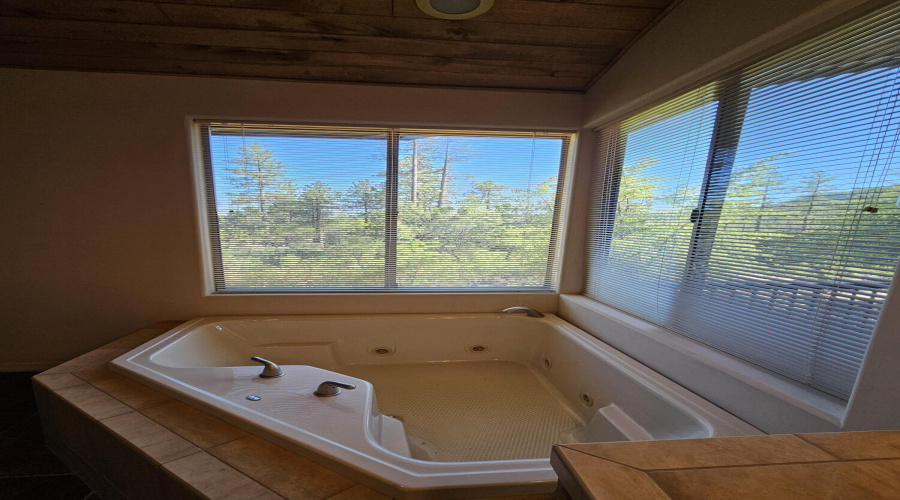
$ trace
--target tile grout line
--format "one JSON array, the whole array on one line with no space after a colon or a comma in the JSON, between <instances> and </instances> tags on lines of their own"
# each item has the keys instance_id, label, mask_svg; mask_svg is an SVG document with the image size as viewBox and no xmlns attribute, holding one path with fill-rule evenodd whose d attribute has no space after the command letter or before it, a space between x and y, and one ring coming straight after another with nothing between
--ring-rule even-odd
<instances>
[{"instance_id":1,"label":"tile grout line","mask_svg":"<svg viewBox=\"0 0 900 500\"><path fill-rule=\"evenodd\" d=\"M657 479L655 476L648 471L643 471L646 476L650 478L650 479L657 487L661 491L667 496L665 497L672 499L672 497L669 493Z\"/></svg>"},{"instance_id":2,"label":"tile grout line","mask_svg":"<svg viewBox=\"0 0 900 500\"><path fill-rule=\"evenodd\" d=\"M249 433L223 442L210 445L205 447L193 441L186 436L181 434L178 430L156 420L151 416L146 414L143 410L153 408L176 401L181 402L173 397L171 401L166 401L135 411L149 419L158 425L187 441L198 448L202 451L207 451L217 447L225 445L253 435ZM214 418L218 418L203 411L204 414ZM247 432L242 429L237 428L243 432ZM230 426L227 422L222 421Z\"/></svg>"},{"instance_id":3,"label":"tile grout line","mask_svg":"<svg viewBox=\"0 0 900 500\"><path fill-rule=\"evenodd\" d=\"M126 446L132 449L137 453L145 458L148 462L158 468L163 468L163 465L176 460L190 456L203 451L203 449L195 445L198 450L190 454L162 461L157 458L153 457L143 449L132 441L106 425L101 425L101 429ZM119 417L124 415L128 415L128 413L113 416L100 420L96 420L97 424L109 419ZM190 445L194 444L186 440ZM141 414L136 411L131 412ZM164 429L168 430L167 428L163 427Z\"/></svg>"},{"instance_id":4,"label":"tile grout line","mask_svg":"<svg viewBox=\"0 0 900 500\"><path fill-rule=\"evenodd\" d=\"M651 481L666 498L672 498L664 488L646 471L624 464L586 453L579 450L576 450L564 445L559 445L562 447L574 452L589 456L596 459L612 463L637 471L650 479ZM573 469L569 467L567 462L564 457L560 456L561 460L567 465L567 469L583 491L590 492L590 488L585 483L582 479L582 475L575 473Z\"/></svg>"},{"instance_id":5,"label":"tile grout line","mask_svg":"<svg viewBox=\"0 0 900 500\"><path fill-rule=\"evenodd\" d=\"M681 468L653 469L647 469L646 472L671 472L701 470L724 469L730 469L756 467L779 467L784 466L807 465L837 464L842 463L853 463L883 461L896 461L900 462L900 457L894 458L877 458L855 459L842 459L798 462L783 462L763 464L730 465L722 466L691 467Z\"/></svg>"},{"instance_id":6,"label":"tile grout line","mask_svg":"<svg viewBox=\"0 0 900 500\"><path fill-rule=\"evenodd\" d=\"M625 467L638 471L643 472L647 472L646 470L603 457L598 456L581 450L574 449L566 445L558 445L561 447L565 448L574 452L580 453L588 456Z\"/></svg>"},{"instance_id":7,"label":"tile grout line","mask_svg":"<svg viewBox=\"0 0 900 500\"><path fill-rule=\"evenodd\" d=\"M362 483L354 482L354 484L345 489L339 491L330 496L325 498L324 500L329 500L343 493L348 491L353 488L354 488Z\"/></svg>"},{"instance_id":8,"label":"tile grout line","mask_svg":"<svg viewBox=\"0 0 900 500\"><path fill-rule=\"evenodd\" d=\"M232 470L245 477L249 480L258 485L264 489L271 492L279 498L287 500L285 499L287 498L280 494L254 477L247 474L242 471L231 464L225 461L203 449L201 449L201 452L205 453L215 460L218 461Z\"/></svg>"},{"instance_id":9,"label":"tile grout line","mask_svg":"<svg viewBox=\"0 0 900 500\"><path fill-rule=\"evenodd\" d=\"M179 483L184 487L202 497L208 497L206 495L192 484L161 464L159 464L159 469L163 474L169 476L173 480ZM194 456L200 453L204 453L203 449L196 452L179 458L180 459Z\"/></svg>"},{"instance_id":10,"label":"tile grout line","mask_svg":"<svg viewBox=\"0 0 900 500\"><path fill-rule=\"evenodd\" d=\"M255 435L248 432L247 434L227 441L209 446L204 448L198 445L198 447L205 451L211 450L215 448L229 444L239 440L247 438Z\"/></svg>"},{"instance_id":11,"label":"tile grout line","mask_svg":"<svg viewBox=\"0 0 900 500\"><path fill-rule=\"evenodd\" d=\"M45 474L30 474L22 475L6 476L0 475L0 479L17 479L28 478L45 477L68 476L72 475L77 476L75 472L71 471L67 473Z\"/></svg>"},{"instance_id":12,"label":"tile grout line","mask_svg":"<svg viewBox=\"0 0 900 500\"><path fill-rule=\"evenodd\" d=\"M796 438L810 445L828 455L833 457L837 460L842 460L842 459L833 454L826 450L818 446L814 443L808 440L803 438L800 434L791 434Z\"/></svg>"}]
</instances>

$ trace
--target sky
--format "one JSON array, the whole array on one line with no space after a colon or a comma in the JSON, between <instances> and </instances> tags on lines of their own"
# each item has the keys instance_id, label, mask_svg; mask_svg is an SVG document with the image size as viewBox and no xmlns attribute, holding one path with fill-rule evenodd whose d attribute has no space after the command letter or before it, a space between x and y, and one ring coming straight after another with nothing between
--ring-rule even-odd
<instances>
[{"instance_id":1,"label":"sky","mask_svg":"<svg viewBox=\"0 0 900 500\"><path fill-rule=\"evenodd\" d=\"M229 194L234 189L228 181L228 169L236 166L228 160L238 157L241 146L255 142L272 151L276 159L284 163L286 175L298 189L317 181L324 182L337 191L347 192L354 181L368 179L374 183L384 182L387 141L383 138L343 138L217 135L210 136L210 145L218 207L227 209ZM471 182L490 180L511 188L527 189L559 174L562 140L557 138L458 136L443 136L431 141L435 145L434 160L437 165L442 165L445 150L443 141L448 140L452 157L451 170L457 192L465 191ZM411 156L413 136L400 136L400 158Z\"/></svg>"},{"instance_id":2,"label":"sky","mask_svg":"<svg viewBox=\"0 0 900 500\"><path fill-rule=\"evenodd\" d=\"M830 179L823 188L833 192L900 182L900 160L894 156L900 134L900 71L896 68L879 68L864 72L844 74L781 84L773 84L753 89L747 105L734 162L736 169L773 156L783 184L769 201L784 201L801 196L802 179L817 170L825 171ZM664 190L671 190L675 185L699 187L703 180L718 103L713 102L628 133L623 165L633 165L649 159L656 162L642 174L663 179Z\"/></svg>"}]
</instances>

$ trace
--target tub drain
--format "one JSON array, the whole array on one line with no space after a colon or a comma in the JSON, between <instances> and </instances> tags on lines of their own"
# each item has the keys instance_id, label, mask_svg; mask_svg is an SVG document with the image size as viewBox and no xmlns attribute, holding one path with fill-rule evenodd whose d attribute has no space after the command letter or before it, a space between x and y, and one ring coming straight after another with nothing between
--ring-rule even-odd
<instances>
[{"instance_id":1,"label":"tub drain","mask_svg":"<svg viewBox=\"0 0 900 500\"><path fill-rule=\"evenodd\" d=\"M580 394L580 399L583 404L589 407L593 406L593 398L588 393L584 392Z\"/></svg>"},{"instance_id":2,"label":"tub drain","mask_svg":"<svg viewBox=\"0 0 900 500\"><path fill-rule=\"evenodd\" d=\"M469 350L473 352L482 352L487 350L487 347L482 345L476 345L470 347Z\"/></svg>"},{"instance_id":3,"label":"tub drain","mask_svg":"<svg viewBox=\"0 0 900 500\"><path fill-rule=\"evenodd\" d=\"M371 353L377 355L389 355L394 353L393 349L386 347L379 347L371 350Z\"/></svg>"}]
</instances>

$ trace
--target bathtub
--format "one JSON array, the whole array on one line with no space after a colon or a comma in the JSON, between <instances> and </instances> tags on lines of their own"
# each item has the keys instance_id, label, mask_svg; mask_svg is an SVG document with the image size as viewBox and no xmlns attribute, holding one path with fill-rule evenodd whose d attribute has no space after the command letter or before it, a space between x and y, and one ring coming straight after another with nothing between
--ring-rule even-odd
<instances>
[{"instance_id":1,"label":"bathtub","mask_svg":"<svg viewBox=\"0 0 900 500\"><path fill-rule=\"evenodd\" d=\"M112 369L207 411L250 432L325 465L386 494L401 498L438 498L549 492L557 479L549 463L551 444L562 443L696 438L762 434L758 430L552 314L539 319L517 314L421 315L286 316L272 317L213 317L193 319L110 362ZM313 393L324 380L356 385L335 397L317 397ZM262 367L249 359L255 355L280 364L284 377L260 378Z\"/></svg>"}]
</instances>

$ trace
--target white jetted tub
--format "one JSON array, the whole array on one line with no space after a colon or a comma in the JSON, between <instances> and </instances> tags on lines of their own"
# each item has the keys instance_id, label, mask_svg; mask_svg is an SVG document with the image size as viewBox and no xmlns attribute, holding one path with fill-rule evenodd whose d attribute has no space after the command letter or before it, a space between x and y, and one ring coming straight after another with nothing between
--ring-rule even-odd
<instances>
[{"instance_id":1,"label":"white jetted tub","mask_svg":"<svg viewBox=\"0 0 900 500\"><path fill-rule=\"evenodd\" d=\"M548 462L552 444L561 443L694 438L761 434L761 432L557 317L535 318L517 314L457 314L449 315L398 315L223 317L195 318L112 361L111 368L229 421L253 433L335 469L388 495L404 498L429 498L549 492L554 488L556 477ZM356 385L334 397L317 397L313 392L326 380ZM249 359L254 355L280 364L285 376L261 379L262 367Z\"/></svg>"}]
</instances>

